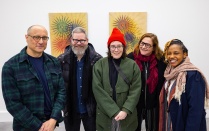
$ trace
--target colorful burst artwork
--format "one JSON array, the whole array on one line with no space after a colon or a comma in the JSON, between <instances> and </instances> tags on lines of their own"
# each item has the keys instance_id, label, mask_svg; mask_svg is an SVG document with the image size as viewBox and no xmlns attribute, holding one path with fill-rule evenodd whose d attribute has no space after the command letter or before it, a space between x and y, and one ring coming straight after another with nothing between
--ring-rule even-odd
<instances>
[{"instance_id":1,"label":"colorful burst artwork","mask_svg":"<svg viewBox=\"0 0 209 131\"><path fill-rule=\"evenodd\" d=\"M51 50L52 55L56 57L60 55L60 54L64 52L66 46L70 45L70 41L69 39L71 35L72 30L76 27L83 27L88 33L87 22L87 13L49 13L49 18L50 32Z\"/></svg>"},{"instance_id":2,"label":"colorful burst artwork","mask_svg":"<svg viewBox=\"0 0 209 131\"><path fill-rule=\"evenodd\" d=\"M127 53L128 53L132 52L135 46L138 42L140 38L143 34L147 32L147 13L145 12L110 12L109 15L109 24L110 32L109 32L111 35L111 32L114 27L118 28L124 35L127 46Z\"/></svg>"}]
</instances>

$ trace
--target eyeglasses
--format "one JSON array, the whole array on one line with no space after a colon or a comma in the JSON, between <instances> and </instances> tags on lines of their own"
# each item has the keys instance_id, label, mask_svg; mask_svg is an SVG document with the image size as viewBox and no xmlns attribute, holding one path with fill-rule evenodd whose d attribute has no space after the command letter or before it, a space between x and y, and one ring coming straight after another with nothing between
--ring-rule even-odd
<instances>
[{"instance_id":1,"label":"eyeglasses","mask_svg":"<svg viewBox=\"0 0 209 131\"><path fill-rule=\"evenodd\" d=\"M47 36L42 36L44 37L39 36L35 36L27 35L31 37L36 41L40 41L41 38L43 41L48 41L49 37Z\"/></svg>"},{"instance_id":2,"label":"eyeglasses","mask_svg":"<svg viewBox=\"0 0 209 131\"><path fill-rule=\"evenodd\" d=\"M116 46L112 45L110 45L110 49L113 50L115 50L117 48L119 50L121 50L123 47L123 45Z\"/></svg>"},{"instance_id":3,"label":"eyeglasses","mask_svg":"<svg viewBox=\"0 0 209 131\"><path fill-rule=\"evenodd\" d=\"M141 42L140 44L140 48L141 47L145 46L147 48L151 48L153 46L151 44L143 42Z\"/></svg>"},{"instance_id":4,"label":"eyeglasses","mask_svg":"<svg viewBox=\"0 0 209 131\"><path fill-rule=\"evenodd\" d=\"M82 45L83 44L87 41L82 39L80 40L76 39L72 39L75 44L77 44L79 41Z\"/></svg>"}]
</instances>

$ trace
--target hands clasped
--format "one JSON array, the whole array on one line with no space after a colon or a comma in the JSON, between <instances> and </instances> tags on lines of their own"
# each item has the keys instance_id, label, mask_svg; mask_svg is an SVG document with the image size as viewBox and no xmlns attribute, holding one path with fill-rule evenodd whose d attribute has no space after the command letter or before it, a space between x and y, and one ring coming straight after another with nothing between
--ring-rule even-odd
<instances>
[{"instance_id":1,"label":"hands clasped","mask_svg":"<svg viewBox=\"0 0 209 131\"><path fill-rule=\"evenodd\" d=\"M42 124L41 129L40 127L39 131L54 131L56 123L56 120L51 118L52 119L50 119Z\"/></svg>"},{"instance_id":2,"label":"hands clasped","mask_svg":"<svg viewBox=\"0 0 209 131\"><path fill-rule=\"evenodd\" d=\"M126 118L127 114L125 111L120 111L115 117L114 119L117 121L122 120Z\"/></svg>"}]
</instances>

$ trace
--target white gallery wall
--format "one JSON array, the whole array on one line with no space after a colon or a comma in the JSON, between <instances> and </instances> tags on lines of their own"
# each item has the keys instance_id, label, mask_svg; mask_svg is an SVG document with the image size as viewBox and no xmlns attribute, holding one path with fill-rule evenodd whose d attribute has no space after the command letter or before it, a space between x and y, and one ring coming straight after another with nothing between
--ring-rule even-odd
<instances>
[{"instance_id":1,"label":"white gallery wall","mask_svg":"<svg viewBox=\"0 0 209 131\"><path fill-rule=\"evenodd\" d=\"M162 50L166 42L174 38L177 38L183 41L189 51L189 56L192 62L202 70L205 74L207 79L209 80L209 58L208 60L209 52L209 40L208 42L209 34L209 7L208 9L209 1L207 0L155 0L113 0L111 1L105 0L37 0L1 0L0 5L0 69L2 69L3 64L11 57L19 52L26 44L24 36L26 33L28 27L34 24L39 24L45 26L49 32L49 20L48 13L71 13L86 12L88 15L88 30L89 40L94 46L97 51L104 56L106 56L107 46L107 42L109 35L109 12L147 12L147 32L155 33L158 37ZM2 94L2 90L0 90L0 122L7 121L12 121L12 118L6 109ZM51 54L50 40L49 39L46 52ZM1 75L0 77L0 85L1 83Z\"/></svg>"}]
</instances>

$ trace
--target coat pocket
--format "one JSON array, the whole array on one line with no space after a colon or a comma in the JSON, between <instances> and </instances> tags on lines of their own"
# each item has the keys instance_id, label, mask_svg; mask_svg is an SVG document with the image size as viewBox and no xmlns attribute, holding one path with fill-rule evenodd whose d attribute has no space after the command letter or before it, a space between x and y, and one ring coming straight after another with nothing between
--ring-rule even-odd
<instances>
[{"instance_id":1,"label":"coat pocket","mask_svg":"<svg viewBox=\"0 0 209 131\"><path fill-rule=\"evenodd\" d=\"M102 130L107 129L109 129L109 131L111 130L111 125L112 121L111 118L110 118L106 115L97 107L96 112L96 117L97 129L97 131L99 127L99 129L102 128Z\"/></svg>"}]
</instances>

